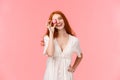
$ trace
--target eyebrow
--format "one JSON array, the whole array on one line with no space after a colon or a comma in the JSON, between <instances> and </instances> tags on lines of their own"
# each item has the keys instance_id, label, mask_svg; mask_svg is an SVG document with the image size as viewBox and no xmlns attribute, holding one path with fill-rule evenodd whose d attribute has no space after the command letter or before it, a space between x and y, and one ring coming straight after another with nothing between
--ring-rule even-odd
<instances>
[{"instance_id":1,"label":"eyebrow","mask_svg":"<svg viewBox=\"0 0 120 80\"><path fill-rule=\"evenodd\" d=\"M58 19L62 19L61 15L60 17L59 15Z\"/></svg>"},{"instance_id":2,"label":"eyebrow","mask_svg":"<svg viewBox=\"0 0 120 80\"><path fill-rule=\"evenodd\" d=\"M63 17L59 17L57 18L61 18Z\"/></svg>"}]
</instances>

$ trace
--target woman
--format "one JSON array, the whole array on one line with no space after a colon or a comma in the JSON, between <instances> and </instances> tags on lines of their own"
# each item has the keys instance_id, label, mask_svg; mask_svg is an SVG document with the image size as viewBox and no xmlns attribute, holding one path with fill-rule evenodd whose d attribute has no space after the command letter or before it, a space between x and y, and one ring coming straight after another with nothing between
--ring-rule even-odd
<instances>
[{"instance_id":1,"label":"woman","mask_svg":"<svg viewBox=\"0 0 120 80\"><path fill-rule=\"evenodd\" d=\"M47 31L45 37L44 35L44 39L42 45L44 45L44 49L43 53L48 56L47 64L44 77L44 80L73 80L73 73L76 69L80 62L82 58L83 57L82 52L80 48L79 41L77 37L75 37L75 35L70 27L70 26L64 14L60 11L56 11L52 12L49 18L47 25ZM77 55L76 59L72 67L71 62L73 52L74 53L78 54Z\"/></svg>"}]
</instances>

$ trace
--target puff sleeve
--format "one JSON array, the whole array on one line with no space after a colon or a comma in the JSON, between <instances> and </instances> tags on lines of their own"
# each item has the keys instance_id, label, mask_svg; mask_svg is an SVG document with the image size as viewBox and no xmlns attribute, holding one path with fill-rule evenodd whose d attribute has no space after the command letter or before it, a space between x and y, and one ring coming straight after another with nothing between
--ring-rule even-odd
<instances>
[{"instance_id":1,"label":"puff sleeve","mask_svg":"<svg viewBox=\"0 0 120 80\"><path fill-rule=\"evenodd\" d=\"M48 46L49 38L46 34L44 37L44 45L43 54L46 55L46 51Z\"/></svg>"},{"instance_id":2,"label":"puff sleeve","mask_svg":"<svg viewBox=\"0 0 120 80\"><path fill-rule=\"evenodd\" d=\"M81 57L81 52L82 52L80 47L80 43L78 38L76 38L74 44L73 49L75 53L76 53L78 57Z\"/></svg>"}]
</instances>

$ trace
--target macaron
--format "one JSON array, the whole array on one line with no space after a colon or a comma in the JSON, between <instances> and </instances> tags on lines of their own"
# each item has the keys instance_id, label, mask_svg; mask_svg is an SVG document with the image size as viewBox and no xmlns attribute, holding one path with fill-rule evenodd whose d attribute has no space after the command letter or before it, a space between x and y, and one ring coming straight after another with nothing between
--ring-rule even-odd
<instances>
[{"instance_id":1,"label":"macaron","mask_svg":"<svg viewBox=\"0 0 120 80\"><path fill-rule=\"evenodd\" d=\"M57 21L58 20L54 19L52 20L53 24L57 23Z\"/></svg>"}]
</instances>

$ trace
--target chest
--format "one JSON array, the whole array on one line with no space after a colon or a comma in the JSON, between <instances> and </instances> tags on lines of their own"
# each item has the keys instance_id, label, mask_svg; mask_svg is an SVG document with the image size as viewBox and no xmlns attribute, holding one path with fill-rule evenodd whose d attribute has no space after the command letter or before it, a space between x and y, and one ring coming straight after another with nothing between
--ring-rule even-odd
<instances>
[{"instance_id":1,"label":"chest","mask_svg":"<svg viewBox=\"0 0 120 80\"><path fill-rule=\"evenodd\" d=\"M55 56L59 56L62 55L67 56L71 56L71 55L73 52L73 47L72 49L73 45L73 40L70 36L69 39L55 39Z\"/></svg>"},{"instance_id":2,"label":"chest","mask_svg":"<svg viewBox=\"0 0 120 80\"><path fill-rule=\"evenodd\" d=\"M59 46L62 50L67 46L68 40L69 39L58 39L57 42Z\"/></svg>"}]
</instances>

